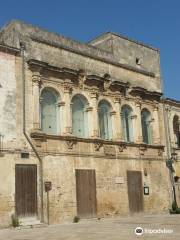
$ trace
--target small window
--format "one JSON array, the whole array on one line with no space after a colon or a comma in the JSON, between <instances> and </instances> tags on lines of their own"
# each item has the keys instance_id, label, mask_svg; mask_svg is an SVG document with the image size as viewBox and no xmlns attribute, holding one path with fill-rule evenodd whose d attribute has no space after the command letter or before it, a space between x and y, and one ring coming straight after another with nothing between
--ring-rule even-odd
<instances>
[{"instance_id":1,"label":"small window","mask_svg":"<svg viewBox=\"0 0 180 240\"><path fill-rule=\"evenodd\" d=\"M141 58L136 58L136 63L137 65L141 65Z\"/></svg>"},{"instance_id":2,"label":"small window","mask_svg":"<svg viewBox=\"0 0 180 240\"><path fill-rule=\"evenodd\" d=\"M21 152L21 158L27 158L25 159L29 158L29 153L25 152Z\"/></svg>"}]
</instances>

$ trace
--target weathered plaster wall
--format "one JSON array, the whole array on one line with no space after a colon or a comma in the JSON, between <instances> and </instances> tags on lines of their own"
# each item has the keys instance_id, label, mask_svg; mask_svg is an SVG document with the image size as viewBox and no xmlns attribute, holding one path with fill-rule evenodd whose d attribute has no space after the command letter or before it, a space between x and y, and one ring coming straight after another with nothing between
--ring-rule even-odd
<instances>
[{"instance_id":1,"label":"weathered plaster wall","mask_svg":"<svg viewBox=\"0 0 180 240\"><path fill-rule=\"evenodd\" d=\"M16 112L16 85L15 64L15 56L2 52L0 52L0 85L1 83L0 92L0 103L1 101L0 108L0 133L5 136L4 137L4 141L9 141L13 140L16 136L16 118L15 120Z\"/></svg>"}]
</instances>

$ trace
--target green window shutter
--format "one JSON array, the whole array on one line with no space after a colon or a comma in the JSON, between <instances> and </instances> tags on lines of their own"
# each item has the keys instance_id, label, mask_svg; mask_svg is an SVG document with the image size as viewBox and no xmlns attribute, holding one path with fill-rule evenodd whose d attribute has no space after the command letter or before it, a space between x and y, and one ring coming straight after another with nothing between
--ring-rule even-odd
<instances>
[{"instance_id":1,"label":"green window shutter","mask_svg":"<svg viewBox=\"0 0 180 240\"><path fill-rule=\"evenodd\" d=\"M85 119L88 119L85 116L85 105L79 96L75 96L72 101L72 126L73 134L78 137L85 137Z\"/></svg>"},{"instance_id":2,"label":"green window shutter","mask_svg":"<svg viewBox=\"0 0 180 240\"><path fill-rule=\"evenodd\" d=\"M143 109L141 113L141 117L142 131L143 142L149 144L153 143L152 142L152 136L150 135L152 135L151 131L152 132L151 126L150 125L151 115L149 111L145 109Z\"/></svg>"},{"instance_id":3,"label":"green window shutter","mask_svg":"<svg viewBox=\"0 0 180 240\"><path fill-rule=\"evenodd\" d=\"M122 107L121 112L121 120L123 136L124 141L129 142L133 142L133 133L132 116L132 109L128 106L126 105Z\"/></svg>"},{"instance_id":4,"label":"green window shutter","mask_svg":"<svg viewBox=\"0 0 180 240\"><path fill-rule=\"evenodd\" d=\"M48 134L57 134L58 126L57 128L58 120L58 116L57 101L57 97L54 92L48 89L45 89L42 93L41 98L42 96L41 111L41 125L42 131L43 131Z\"/></svg>"},{"instance_id":5,"label":"green window shutter","mask_svg":"<svg viewBox=\"0 0 180 240\"><path fill-rule=\"evenodd\" d=\"M98 109L99 109L98 113L99 123L100 137L103 139L111 139L112 137L112 125L110 113L111 109L111 107L108 102L103 101L101 102L100 103Z\"/></svg>"}]
</instances>

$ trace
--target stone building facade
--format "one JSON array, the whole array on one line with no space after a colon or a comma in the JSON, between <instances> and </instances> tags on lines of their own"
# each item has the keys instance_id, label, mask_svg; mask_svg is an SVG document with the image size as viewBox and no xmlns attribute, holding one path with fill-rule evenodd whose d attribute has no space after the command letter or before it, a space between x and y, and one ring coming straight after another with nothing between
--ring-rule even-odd
<instances>
[{"instance_id":1,"label":"stone building facade","mask_svg":"<svg viewBox=\"0 0 180 240\"><path fill-rule=\"evenodd\" d=\"M29 217L38 219L42 222L59 223L72 220L75 216L86 217L101 217L130 214L136 212L152 212L167 211L172 201L172 187L166 162L173 150L179 154L179 145L170 147L168 140L169 132L173 137L171 141L174 145L178 135L177 126L173 129L172 124L172 116L179 116L180 106L177 101L163 100L159 55L159 51L154 48L113 33L105 33L87 44L81 43L18 21L12 21L3 28L0 33L0 89L1 93L0 118L0 144L1 148L0 157L0 219L1 226L8 226L11 222L11 215L14 214L22 221ZM169 121L170 131L166 131L165 115ZM175 165L177 176L180 175L177 158ZM171 110L173 112L169 118L167 116Z\"/></svg>"}]
</instances>

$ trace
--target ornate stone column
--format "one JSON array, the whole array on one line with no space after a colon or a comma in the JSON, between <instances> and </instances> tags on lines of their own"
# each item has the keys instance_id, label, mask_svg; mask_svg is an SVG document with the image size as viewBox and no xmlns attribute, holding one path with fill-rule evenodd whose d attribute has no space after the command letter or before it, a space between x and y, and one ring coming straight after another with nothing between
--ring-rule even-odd
<instances>
[{"instance_id":1,"label":"ornate stone column","mask_svg":"<svg viewBox=\"0 0 180 240\"><path fill-rule=\"evenodd\" d=\"M92 122L91 133L91 137L95 138L99 137L99 133L98 118L98 108L97 104L98 94L96 89L95 89L91 92L91 96L92 102L91 100L92 110Z\"/></svg>"},{"instance_id":2,"label":"ornate stone column","mask_svg":"<svg viewBox=\"0 0 180 240\"><path fill-rule=\"evenodd\" d=\"M71 104L71 94L72 90L71 81L72 80L66 79L64 85L64 102L65 104L66 105L62 104L63 108L63 112L62 110L61 112L63 116L63 125L62 123L63 127L63 134L67 135L71 135L72 133L72 121Z\"/></svg>"},{"instance_id":3,"label":"ornate stone column","mask_svg":"<svg viewBox=\"0 0 180 240\"><path fill-rule=\"evenodd\" d=\"M143 139L142 136L142 131L141 116L141 99L137 98L139 99L136 99L135 104L135 116L133 116L134 122L136 124L132 124L134 125L134 131L135 131L134 135L134 139L136 143L142 143Z\"/></svg>"},{"instance_id":4,"label":"ornate stone column","mask_svg":"<svg viewBox=\"0 0 180 240\"><path fill-rule=\"evenodd\" d=\"M33 72L32 78L33 86L33 109L34 107L33 112L33 128L36 130L40 130L40 88L42 83L41 78L40 69L37 69L39 70Z\"/></svg>"},{"instance_id":5,"label":"ornate stone column","mask_svg":"<svg viewBox=\"0 0 180 240\"><path fill-rule=\"evenodd\" d=\"M159 114L158 110L159 110L158 104L155 104L153 110L153 123L152 121L153 127L152 126L153 134L153 144L158 144L156 145L160 144L160 133L159 118Z\"/></svg>"},{"instance_id":6,"label":"ornate stone column","mask_svg":"<svg viewBox=\"0 0 180 240\"><path fill-rule=\"evenodd\" d=\"M122 141L122 132L121 117L121 100L119 96L116 96L114 99L115 112L116 112L114 124L113 128L114 135L115 140L120 141Z\"/></svg>"}]
</instances>

